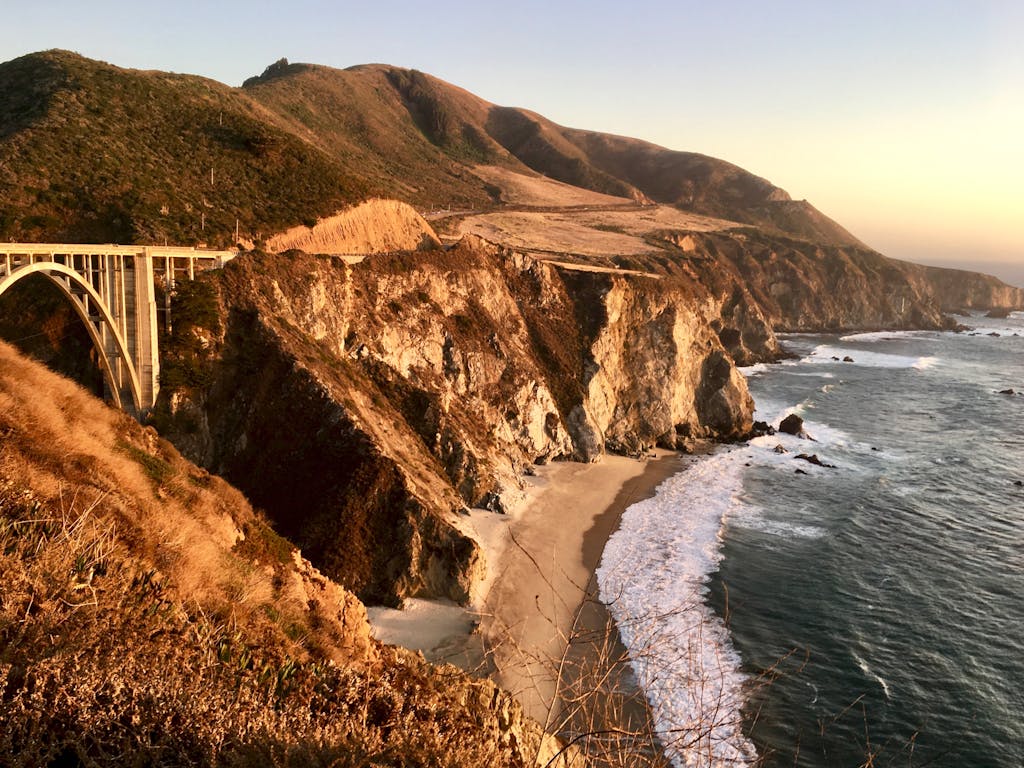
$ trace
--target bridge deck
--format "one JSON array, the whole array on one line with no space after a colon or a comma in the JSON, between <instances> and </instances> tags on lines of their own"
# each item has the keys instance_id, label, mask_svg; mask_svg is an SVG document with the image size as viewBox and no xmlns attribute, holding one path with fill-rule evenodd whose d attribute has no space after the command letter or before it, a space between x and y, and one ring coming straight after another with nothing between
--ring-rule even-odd
<instances>
[{"instance_id":1,"label":"bridge deck","mask_svg":"<svg viewBox=\"0 0 1024 768\"><path fill-rule=\"evenodd\" d=\"M236 252L199 249L194 247L99 244L29 243L0 243L0 256L8 257L25 256L34 257L114 255L118 256L147 255L158 258L214 260L222 265L236 256Z\"/></svg>"}]
</instances>

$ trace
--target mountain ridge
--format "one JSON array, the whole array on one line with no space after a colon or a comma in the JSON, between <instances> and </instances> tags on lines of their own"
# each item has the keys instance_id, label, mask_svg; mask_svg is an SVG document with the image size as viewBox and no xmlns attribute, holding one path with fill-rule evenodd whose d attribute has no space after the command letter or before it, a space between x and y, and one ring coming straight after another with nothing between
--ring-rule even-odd
<instances>
[{"instance_id":1,"label":"mountain ridge","mask_svg":"<svg viewBox=\"0 0 1024 768\"><path fill-rule=\"evenodd\" d=\"M377 64L341 69L280 61L236 89L199 76L124 69L60 50L30 54L0 65L0 186L9 194L0 212L0 235L30 240L160 238L225 242L239 220L247 236L268 235L314 216L326 216L371 194L384 194L419 205L442 202L486 207L494 203L486 184L470 173L474 165L491 163L545 175L586 189L669 204L698 213L722 215L728 197L740 221L848 244L851 236L825 217L796 210L781 218L769 209L786 195L777 187L727 162L694 153L675 152L643 141L562 127L529 110L494 105L458 87L418 71ZM167 155L164 145L181 146L168 132L146 140L117 127L157 107L151 118L190 138L191 165ZM638 168L627 181L611 172L637 156L651 158L671 179ZM132 184L117 201L96 187L117 183L118 172L127 170ZM52 178L41 174L58 152L72 150L72 169L49 168ZM296 180L254 171L272 161L282 166L280 173L302 171ZM302 210L289 202L295 186L304 187ZM216 185L219 172L239 182L230 188ZM42 114L18 100L32 92ZM112 146L119 149L120 168L107 162ZM151 179L130 172L137 164L149 170ZM12 135L19 138L20 159L10 149ZM270 185L285 202L270 198ZM172 111L158 109L162 101L174 107ZM185 188L177 190L161 173ZM212 170L212 183L202 184Z\"/></svg>"}]
</instances>

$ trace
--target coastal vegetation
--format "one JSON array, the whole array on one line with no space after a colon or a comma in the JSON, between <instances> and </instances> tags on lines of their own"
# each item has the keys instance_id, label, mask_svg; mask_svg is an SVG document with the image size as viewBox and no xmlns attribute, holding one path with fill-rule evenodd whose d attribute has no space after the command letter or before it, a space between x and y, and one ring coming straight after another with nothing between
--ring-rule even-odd
<instances>
[{"instance_id":1,"label":"coastal vegetation","mask_svg":"<svg viewBox=\"0 0 1024 768\"><path fill-rule=\"evenodd\" d=\"M524 720L517 706L491 683L473 680L451 668L433 668L413 654L380 646L371 639L362 604L315 572L229 485L187 462L150 430L109 409L72 384L0 344L0 570L3 586L0 604L0 751L9 765L321 765L325 766L533 764L535 756L551 751L538 726Z\"/></svg>"}]
</instances>

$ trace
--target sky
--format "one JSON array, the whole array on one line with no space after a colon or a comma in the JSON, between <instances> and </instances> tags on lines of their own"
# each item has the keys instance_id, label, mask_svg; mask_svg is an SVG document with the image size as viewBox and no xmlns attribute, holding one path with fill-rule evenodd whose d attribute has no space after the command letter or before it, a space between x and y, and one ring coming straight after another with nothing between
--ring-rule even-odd
<instances>
[{"instance_id":1,"label":"sky","mask_svg":"<svg viewBox=\"0 0 1024 768\"><path fill-rule=\"evenodd\" d=\"M1024 2L1020 0L821 0L729 1L653 0L640 4L604 1L435 2L291 0L287 2L125 2L117 0L0 0L0 61L47 48L65 48L124 67L188 72L236 85L280 58L339 67L378 62L421 69L502 105L530 108L561 124L642 138L673 149L699 152L728 160L807 200L871 246L892 257L943 265L980 266L1024 286Z\"/></svg>"}]
</instances>

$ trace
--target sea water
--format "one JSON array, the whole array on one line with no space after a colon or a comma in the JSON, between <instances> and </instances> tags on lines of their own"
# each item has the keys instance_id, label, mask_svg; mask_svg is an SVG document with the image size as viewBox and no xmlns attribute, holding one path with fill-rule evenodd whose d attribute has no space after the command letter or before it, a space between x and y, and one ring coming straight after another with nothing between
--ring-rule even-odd
<instances>
[{"instance_id":1,"label":"sea water","mask_svg":"<svg viewBox=\"0 0 1024 768\"><path fill-rule=\"evenodd\" d=\"M929 332L787 337L783 341L796 359L746 370L760 419L776 424L790 412L803 417L806 437L776 434L692 460L691 467L663 484L653 498L630 507L607 547L598 574L600 589L633 656L635 672L650 701L662 739L677 766L731 766L758 763L768 766L936 766L1021 768L1024 764L1024 485L1024 400L1024 378L1024 313L1003 320L971 317L972 333ZM796 457L803 452L833 466L818 466Z\"/></svg>"}]
</instances>

